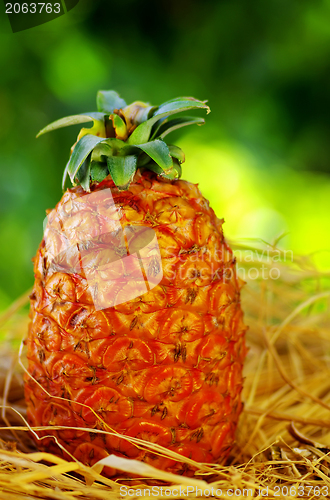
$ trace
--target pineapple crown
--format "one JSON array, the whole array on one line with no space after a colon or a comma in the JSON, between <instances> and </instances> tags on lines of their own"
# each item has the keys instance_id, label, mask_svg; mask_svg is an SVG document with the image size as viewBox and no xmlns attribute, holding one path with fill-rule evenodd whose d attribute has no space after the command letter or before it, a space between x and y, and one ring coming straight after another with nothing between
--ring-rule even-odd
<instances>
[{"instance_id":1,"label":"pineapple crown","mask_svg":"<svg viewBox=\"0 0 330 500\"><path fill-rule=\"evenodd\" d=\"M200 101L191 97L182 97L170 100L158 106L154 106L138 101L129 105L114 91L99 91L97 95L97 112L93 112L70 116L60 119L48 125L39 132L37 137L53 130L71 125L89 122L93 122L92 128L82 128L71 150L71 155L64 171L62 182L63 189L68 174L73 185L80 185L89 193L91 183L102 181L110 174L115 184L121 191L128 188L137 169L148 169L163 177L171 180L181 178L181 164L186 160L183 152L179 147L165 143L164 138L172 131L191 124L204 125L204 119L198 117L184 116L171 119L172 115L182 112L202 108L211 111L204 101Z\"/></svg>"}]
</instances>

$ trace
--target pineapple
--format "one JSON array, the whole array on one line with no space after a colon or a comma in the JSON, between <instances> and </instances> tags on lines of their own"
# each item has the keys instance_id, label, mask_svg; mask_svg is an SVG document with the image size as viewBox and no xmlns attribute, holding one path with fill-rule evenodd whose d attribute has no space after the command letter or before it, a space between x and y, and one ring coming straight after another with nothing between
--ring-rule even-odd
<instances>
[{"instance_id":1,"label":"pineapple","mask_svg":"<svg viewBox=\"0 0 330 500\"><path fill-rule=\"evenodd\" d=\"M28 372L25 377L25 393L30 426L57 426L55 431L38 431L38 445L56 454L73 458L90 465L110 454L142 460L159 468L186 474L193 473L189 467L132 444L120 434L158 444L194 460L208 463L224 461L233 445L235 430L241 409L242 369L246 351L244 338L246 329L240 304L240 284L235 271L235 259L223 236L222 220L218 219L196 185L180 179L184 154L181 149L163 141L169 132L190 124L202 124L205 120L195 117L170 117L182 111L208 108L207 103L191 98L177 98L156 107L140 102L128 105L113 91L100 91L97 96L98 111L61 119L44 128L38 135L71 124L93 122L92 127L80 131L63 176L63 188L68 174L74 186L66 191L54 210L48 211L43 238L34 261L35 283L31 299L31 319L27 340Z\"/></svg>"}]
</instances>

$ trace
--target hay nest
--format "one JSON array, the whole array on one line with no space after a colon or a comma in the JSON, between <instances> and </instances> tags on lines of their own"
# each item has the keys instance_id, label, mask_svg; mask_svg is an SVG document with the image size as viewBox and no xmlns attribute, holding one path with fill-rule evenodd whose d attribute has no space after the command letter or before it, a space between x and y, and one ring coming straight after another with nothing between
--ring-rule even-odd
<instances>
[{"instance_id":1,"label":"hay nest","mask_svg":"<svg viewBox=\"0 0 330 500\"><path fill-rule=\"evenodd\" d=\"M0 498L4 500L33 499L112 499L144 497L159 498L206 498L212 496L222 498L309 498L330 496L330 318L328 305L330 297L330 273L317 270L310 258L294 257L291 252L280 250L274 245L232 242L237 259L240 277L247 283L241 295L248 327L247 342L249 349L245 367L244 410L241 416L236 441L226 465L196 463L150 443L134 440L135 444L195 466L197 470L193 479L160 471L139 462L111 457L109 464L121 471L119 479L111 480L101 475L102 464L91 468L76 461L68 462L48 453L38 452L29 436L23 393L24 351L19 347L26 333L28 320L27 293L0 316L1 351L0 356L0 420Z\"/></svg>"}]
</instances>

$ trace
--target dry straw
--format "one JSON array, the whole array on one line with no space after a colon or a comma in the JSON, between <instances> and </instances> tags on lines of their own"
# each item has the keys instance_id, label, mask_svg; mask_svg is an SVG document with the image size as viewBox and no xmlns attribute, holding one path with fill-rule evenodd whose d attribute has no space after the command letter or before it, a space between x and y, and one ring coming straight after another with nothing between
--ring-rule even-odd
<instances>
[{"instance_id":1,"label":"dry straw","mask_svg":"<svg viewBox=\"0 0 330 500\"><path fill-rule=\"evenodd\" d=\"M160 471L142 463L110 456L106 464L99 464L91 468L74 460L69 462L47 453L38 451L30 438L30 431L37 433L38 428L32 429L27 425L22 383L25 361L19 346L26 333L28 320L26 306L28 293L21 297L6 311L0 315L0 396L0 500L39 499L73 500L78 499L162 498L206 498L212 496L220 498L326 498L330 497L330 283L330 273L317 270L310 258L296 257L291 252L279 250L275 245L247 241L231 243L236 255L240 277L247 282L242 292L242 301L249 330L247 336L249 351L245 365L244 410L241 416L235 445L226 464L207 464L195 463L158 446L135 439L129 439L136 445L173 458L196 467L195 477L189 478ZM117 479L108 479L100 474L104 465L116 468L118 472Z\"/></svg>"}]
</instances>

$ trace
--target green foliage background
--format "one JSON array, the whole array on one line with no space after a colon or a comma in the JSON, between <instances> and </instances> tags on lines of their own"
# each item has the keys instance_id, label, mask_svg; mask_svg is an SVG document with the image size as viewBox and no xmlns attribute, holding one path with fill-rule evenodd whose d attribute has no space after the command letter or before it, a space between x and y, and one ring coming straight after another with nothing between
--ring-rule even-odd
<instances>
[{"instance_id":1,"label":"green foliage background","mask_svg":"<svg viewBox=\"0 0 330 500\"><path fill-rule=\"evenodd\" d=\"M95 109L95 97L97 89L115 89L128 101L143 100L156 104L180 95L189 95L208 100L212 110L204 127L187 130L170 138L187 152L183 177L198 183L219 217L225 217L226 237L260 237L272 242L283 230L290 233L281 241L284 247L303 254L323 250L316 257L323 266L329 262L330 234L330 140L330 0L324 0L217 0L162 0L158 2L123 0L116 2L97 0L80 0L78 6L64 16L42 26L14 34L4 13L0 19L0 309L32 285L33 276L31 259L42 237L42 224L46 208L54 207L61 195L61 175L78 129L64 129L35 140L36 133L49 122L63 116Z\"/></svg>"}]
</instances>

